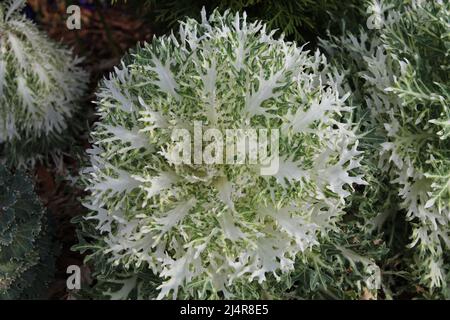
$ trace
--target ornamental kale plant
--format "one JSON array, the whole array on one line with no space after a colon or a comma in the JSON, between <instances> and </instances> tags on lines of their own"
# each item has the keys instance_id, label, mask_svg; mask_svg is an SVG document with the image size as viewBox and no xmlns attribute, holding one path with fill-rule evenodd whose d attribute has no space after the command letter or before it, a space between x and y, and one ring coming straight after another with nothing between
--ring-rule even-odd
<instances>
[{"instance_id":1,"label":"ornamental kale plant","mask_svg":"<svg viewBox=\"0 0 450 320\"><path fill-rule=\"evenodd\" d=\"M354 186L366 184L361 175L356 173L362 157L351 122L347 120L351 110L345 102L349 95L341 85L342 76L329 66L321 52L311 53L266 31L266 26L259 22L248 23L245 15L214 12L209 18L203 10L201 22L191 19L181 23L177 35L163 36L139 47L101 84L98 94L98 111L100 119L92 134L94 146L90 152L91 166L83 172L89 194L83 202L91 211L83 225L84 238L77 248L90 251L87 260L95 262L100 282L116 284L117 290L111 287L102 293L112 298L140 297L151 298L150 291L158 298L192 297L196 298L249 297L249 291L261 288L269 293L272 288L266 281L280 282L300 264L317 265L322 243L329 242L332 233L341 234L340 221L345 213L346 201ZM173 138L175 130L183 130L185 137L195 137L195 122L202 122L204 127L222 134L231 129L260 129L278 133L278 153L271 150L269 158L279 157L278 170L268 175L261 175L261 164L248 161L241 163L194 162L198 153L218 156L219 150L211 152L208 144L197 149L195 140L193 156L180 163L177 159L179 144ZM342 246L334 248L335 255L353 261L354 268L368 269L373 287L379 286L379 270L372 259L362 257L345 248L343 239ZM207 141L219 139L215 135Z\"/></svg>"},{"instance_id":2,"label":"ornamental kale plant","mask_svg":"<svg viewBox=\"0 0 450 320\"><path fill-rule=\"evenodd\" d=\"M378 142L371 145L382 173L389 177L396 194L402 200L400 205L411 228L409 246L412 250L412 258L404 263L413 284L426 287L434 294L449 298L450 272L449 268L450 226L450 111L449 107L450 95L449 67L450 45L450 4L446 1L405 1L389 0L380 3L376 1L369 2L368 12L372 13L370 26L373 30L361 30L359 34L350 34L324 42L323 45L339 64L348 70L348 79L354 89L354 96L368 116L362 121L378 136Z\"/></svg>"},{"instance_id":3,"label":"ornamental kale plant","mask_svg":"<svg viewBox=\"0 0 450 320\"><path fill-rule=\"evenodd\" d=\"M71 137L68 133L68 124L74 117L78 109L78 102L86 87L88 79L87 74L79 68L80 59L72 57L72 52L58 44L51 41L20 13L25 3L25 0L13 0L0 3L0 154L6 162L18 166L32 165L38 160L45 159L49 154L54 155L60 153L59 149L70 144Z\"/></svg>"},{"instance_id":4,"label":"ornamental kale plant","mask_svg":"<svg viewBox=\"0 0 450 320\"><path fill-rule=\"evenodd\" d=\"M0 165L0 299L32 299L44 297L46 288L53 274L54 268L54 248L49 230L47 214L34 192L32 181L22 173L12 174Z\"/></svg>"}]
</instances>

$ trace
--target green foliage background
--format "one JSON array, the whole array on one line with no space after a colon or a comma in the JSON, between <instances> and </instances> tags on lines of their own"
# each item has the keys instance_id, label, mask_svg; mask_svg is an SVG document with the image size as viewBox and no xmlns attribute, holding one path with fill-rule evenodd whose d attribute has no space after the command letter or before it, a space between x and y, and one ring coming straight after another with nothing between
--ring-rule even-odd
<instances>
[{"instance_id":1,"label":"green foliage background","mask_svg":"<svg viewBox=\"0 0 450 320\"><path fill-rule=\"evenodd\" d=\"M251 19L264 21L270 29L278 29L280 33L284 33L287 39L302 42L309 41L316 44L318 35L324 35L328 29L334 30L342 23L341 18L345 17L345 24L360 24L362 15L361 8L364 0L349 0L345 1L335 0L166 0L112 0L113 3L124 2L135 8L137 12L146 15L150 21L155 21L158 28L158 33L164 33L176 26L178 21L187 17L199 19L201 8L205 7L208 14L217 8L222 11L228 10L241 12L245 11Z\"/></svg>"}]
</instances>

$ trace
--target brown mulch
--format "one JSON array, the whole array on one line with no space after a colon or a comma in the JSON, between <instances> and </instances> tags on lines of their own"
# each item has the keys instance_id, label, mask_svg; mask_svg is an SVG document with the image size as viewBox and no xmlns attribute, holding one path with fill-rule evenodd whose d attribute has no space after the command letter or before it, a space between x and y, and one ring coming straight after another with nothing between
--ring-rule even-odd
<instances>
[{"instance_id":1,"label":"brown mulch","mask_svg":"<svg viewBox=\"0 0 450 320\"><path fill-rule=\"evenodd\" d=\"M84 68L91 73L90 89L85 98L86 114L92 114L95 107L93 102L98 81L109 73L127 51L141 41L150 41L153 35L148 22L137 19L122 6L108 7L101 6L97 0L92 1L97 7L81 9L81 30L69 30L66 26L67 15L65 2L61 0L50 1L46 0L29 0L28 3L35 13L38 26L54 39L72 47L77 55L85 57L83 64ZM72 295L66 290L67 269L68 265L77 265L82 267L83 273L89 273L87 267L83 265L83 257L78 253L71 250L72 246L77 243L75 227L70 220L77 216L86 212L78 200L83 195L83 191L69 183L61 172L55 168L40 166L35 169L35 175L37 182L37 190L44 204L48 209L54 221L56 230L56 236L60 249L56 264L57 268L55 279L49 290L48 295L49 299L70 299ZM79 169L79 163L74 159L66 158L63 165L63 172L75 175ZM84 137L80 137L80 145L89 145Z\"/></svg>"},{"instance_id":2,"label":"brown mulch","mask_svg":"<svg viewBox=\"0 0 450 320\"><path fill-rule=\"evenodd\" d=\"M88 70L91 71L94 77L103 75L113 67L119 63L120 59L128 49L133 47L140 41L150 41L153 36L149 23L135 18L133 14L127 12L126 7L122 6L106 7L100 6L96 9L86 8L81 8L81 30L69 30L66 25L66 21L67 17L65 1L28 0L29 4L37 14L38 23L49 35L52 39L60 40L64 43L74 48L76 54L86 57L85 65ZM99 1L91 1L96 4Z\"/></svg>"}]
</instances>

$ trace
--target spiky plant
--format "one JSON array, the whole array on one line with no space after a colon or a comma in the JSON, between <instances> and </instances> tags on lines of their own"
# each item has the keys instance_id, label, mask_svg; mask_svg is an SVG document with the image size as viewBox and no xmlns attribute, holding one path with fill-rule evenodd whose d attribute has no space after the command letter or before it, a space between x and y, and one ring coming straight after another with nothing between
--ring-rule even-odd
<instances>
[{"instance_id":1,"label":"spiky plant","mask_svg":"<svg viewBox=\"0 0 450 320\"><path fill-rule=\"evenodd\" d=\"M361 153L357 148L358 142L346 117L352 111L344 104L348 95L341 86L340 75L330 68L321 52L310 53L292 43L273 37L260 22L248 23L245 15L215 12L208 18L203 10L201 23L191 18L181 24L178 34L156 38L151 43L138 48L101 84L98 96L99 120L92 135L94 147L90 152L91 166L83 172L89 194L83 201L91 211L83 225L84 240L77 249L89 251L87 260L96 264L98 281L111 287L102 293L113 298L140 297L192 297L196 298L251 297L273 289L265 280L270 277L274 283L295 271L296 264L313 266L310 270L323 270L324 265L318 265L319 259L353 260L353 268L361 270L360 282L374 290L379 284L379 272L373 260L356 254L346 240L334 242L331 235L341 233L340 223L352 187L366 183L355 171L360 165ZM190 157L178 162L179 146L173 135L176 129L184 130L184 137L195 136L196 121L201 121L205 128L224 134L227 129L261 129L279 134L279 152L269 151L270 157L279 156L279 169L265 176L260 173L261 165L244 160L241 164L226 162L197 163L198 154L220 155L208 146L193 150L194 163ZM321 243L333 246L336 257L321 257ZM343 264L328 273L345 269Z\"/></svg>"},{"instance_id":2,"label":"spiky plant","mask_svg":"<svg viewBox=\"0 0 450 320\"><path fill-rule=\"evenodd\" d=\"M25 3L25 0L11 0L0 3L0 155L4 162L18 166L32 165L37 161L59 154L62 148L71 144L72 137L69 132L78 126L74 118L79 110L78 103L86 87L88 79L87 74L79 67L80 59L74 58L70 50L50 40L20 13Z\"/></svg>"},{"instance_id":3,"label":"spiky plant","mask_svg":"<svg viewBox=\"0 0 450 320\"><path fill-rule=\"evenodd\" d=\"M46 288L54 272L54 259L55 249L49 230L47 214L34 191L31 179L19 172L12 174L0 165L0 299L31 299L44 298Z\"/></svg>"},{"instance_id":4,"label":"spiky plant","mask_svg":"<svg viewBox=\"0 0 450 320\"><path fill-rule=\"evenodd\" d=\"M409 223L409 255L405 255L402 260L403 272L407 272L411 287L426 287L426 293L449 297L450 272L449 268L450 228L450 137L449 132L450 110L449 106L450 96L449 60L450 52L450 4L446 1L407 1L387 0L368 2L368 26L372 30L362 29L359 34L350 34L324 42L324 46L335 59L348 70L349 80L355 92L354 96L367 115L364 122L377 137L370 146L381 171L393 188L393 195L401 199L400 207L404 212L403 224ZM392 254L403 255L406 248L397 245ZM398 240L404 244L406 240ZM397 224L403 223L397 219Z\"/></svg>"}]
</instances>

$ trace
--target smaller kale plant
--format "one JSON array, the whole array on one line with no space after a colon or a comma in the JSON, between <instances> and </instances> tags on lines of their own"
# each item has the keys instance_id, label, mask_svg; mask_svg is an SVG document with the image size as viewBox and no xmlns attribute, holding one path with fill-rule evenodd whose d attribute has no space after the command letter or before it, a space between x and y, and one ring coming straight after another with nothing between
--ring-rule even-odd
<instances>
[{"instance_id":1,"label":"smaller kale plant","mask_svg":"<svg viewBox=\"0 0 450 320\"><path fill-rule=\"evenodd\" d=\"M82 239L77 248L88 253L87 260L95 265L98 284L103 298L217 298L286 297L285 291L300 296L314 296L316 282L331 296L346 296L343 290L376 290L380 285L380 270L374 260L384 248L373 250L357 224L346 226L343 220L353 187L366 185L360 170L362 157L350 118L351 110L345 102L349 95L340 84L343 76L329 66L321 52L311 53L293 43L278 39L260 22L247 22L246 15L214 12L209 18L203 10L201 22L191 19L181 23L178 33L157 38L130 54L101 85L98 94L98 110L100 118L92 134L94 147L90 152L91 166L82 171L88 194L83 203L92 212L82 219ZM185 162L178 162L179 146L173 138L174 130L184 130L184 137L195 136L197 121L223 134L229 129L260 129L279 133L279 169L270 175L261 174L261 165L245 161L240 164L208 162L198 163L189 156ZM221 152L206 145L199 152L217 156ZM301 278L311 280L307 285ZM333 283L334 276L341 280Z\"/></svg>"},{"instance_id":2,"label":"smaller kale plant","mask_svg":"<svg viewBox=\"0 0 450 320\"><path fill-rule=\"evenodd\" d=\"M55 247L52 241L49 229L47 214L34 191L32 181L22 173L12 174L0 164L0 300L7 299L33 299L44 298L47 286L53 275Z\"/></svg>"},{"instance_id":3,"label":"smaller kale plant","mask_svg":"<svg viewBox=\"0 0 450 320\"><path fill-rule=\"evenodd\" d=\"M450 271L450 124L450 87L449 68L450 46L450 4L446 1L411 1L385 0L387 1L368 1L368 29L363 29L358 33L347 33L341 37L334 37L322 43L337 64L347 71L347 81L354 91L353 98L362 115L359 120L373 139L366 144L373 162L378 164L380 181L382 176L388 177L387 182L393 190L387 201L399 199L399 212L390 215L404 216L403 223L397 218L395 230L398 236L399 225L408 223L404 239L397 238L397 244L392 243L392 255L402 255L403 276L409 279L410 289L424 288L427 296L449 297ZM379 226L390 217L383 213L376 220ZM399 290L394 286L391 291Z\"/></svg>"},{"instance_id":4,"label":"smaller kale plant","mask_svg":"<svg viewBox=\"0 0 450 320\"><path fill-rule=\"evenodd\" d=\"M79 66L81 59L73 58L71 51L47 38L32 22L27 20L20 12L25 4L25 0L11 0L0 3L0 155L3 161L16 166L25 166L32 165L37 161L45 159L49 156L55 156L61 153L61 149L69 145L72 138L68 132L77 126L73 118L79 110L78 103L87 86L88 76Z\"/></svg>"}]
</instances>

